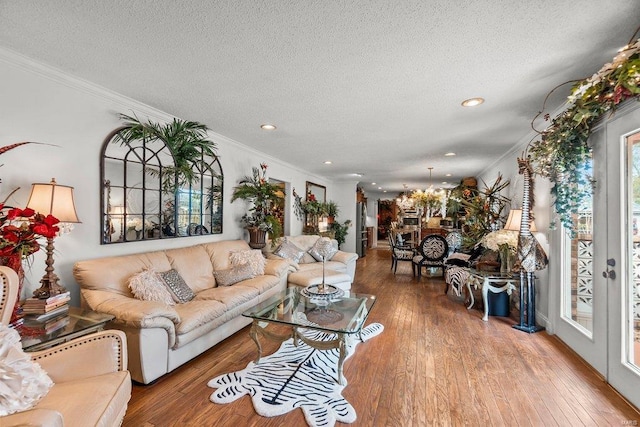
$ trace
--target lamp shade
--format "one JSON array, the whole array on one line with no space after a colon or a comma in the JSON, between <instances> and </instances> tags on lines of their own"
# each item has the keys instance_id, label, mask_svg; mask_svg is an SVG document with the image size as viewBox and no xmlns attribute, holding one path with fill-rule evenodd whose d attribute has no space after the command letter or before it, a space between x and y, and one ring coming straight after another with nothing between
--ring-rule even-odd
<instances>
[{"instance_id":1,"label":"lamp shade","mask_svg":"<svg viewBox=\"0 0 640 427\"><path fill-rule=\"evenodd\" d=\"M520 231L521 222L522 214L522 209L511 209L508 216L504 229L507 230ZM537 232L537 229L533 220L530 220L530 232Z\"/></svg>"},{"instance_id":2,"label":"lamp shade","mask_svg":"<svg viewBox=\"0 0 640 427\"><path fill-rule=\"evenodd\" d=\"M27 207L32 209L38 213L45 215L52 215L57 218L60 222L75 223L79 223L74 202L73 187L58 185L53 178L50 183L33 183Z\"/></svg>"}]
</instances>

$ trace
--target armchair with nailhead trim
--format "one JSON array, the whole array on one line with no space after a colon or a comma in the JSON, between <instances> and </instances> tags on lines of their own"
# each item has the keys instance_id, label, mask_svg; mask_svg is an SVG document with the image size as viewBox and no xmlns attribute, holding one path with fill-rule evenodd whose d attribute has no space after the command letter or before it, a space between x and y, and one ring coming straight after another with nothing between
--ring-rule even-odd
<instances>
[{"instance_id":1,"label":"armchair with nailhead trim","mask_svg":"<svg viewBox=\"0 0 640 427\"><path fill-rule=\"evenodd\" d=\"M106 330L77 338L46 350L30 353L31 359L41 366L54 383L48 393L31 409L0 417L0 426L20 426L27 425L50 426L121 426L131 395L131 378L127 368L127 350L125 333L117 330ZM0 320L6 325L15 303L19 277L9 267L0 267Z\"/></svg>"}]
</instances>

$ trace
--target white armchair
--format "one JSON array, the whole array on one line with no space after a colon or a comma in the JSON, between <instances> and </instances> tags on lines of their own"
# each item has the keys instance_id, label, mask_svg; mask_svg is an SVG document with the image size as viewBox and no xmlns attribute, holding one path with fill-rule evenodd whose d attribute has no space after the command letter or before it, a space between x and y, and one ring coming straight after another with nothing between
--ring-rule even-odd
<instances>
[{"instance_id":1,"label":"white armchair","mask_svg":"<svg viewBox=\"0 0 640 427\"><path fill-rule=\"evenodd\" d=\"M106 330L75 339L47 350L30 353L32 360L38 363L48 373L54 384L45 397L33 408L0 418L0 426L21 426L28 425L51 426L119 426L123 420L131 394L131 379L127 367L126 337L123 332L115 330ZM6 267L0 267L0 319L5 325L15 303L18 284L16 272Z\"/></svg>"}]
</instances>

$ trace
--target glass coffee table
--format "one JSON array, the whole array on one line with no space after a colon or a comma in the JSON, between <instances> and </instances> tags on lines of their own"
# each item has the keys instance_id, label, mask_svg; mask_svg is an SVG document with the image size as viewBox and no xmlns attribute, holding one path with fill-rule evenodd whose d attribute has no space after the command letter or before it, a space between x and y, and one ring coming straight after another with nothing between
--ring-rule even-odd
<instances>
[{"instance_id":1,"label":"glass coffee table","mask_svg":"<svg viewBox=\"0 0 640 427\"><path fill-rule=\"evenodd\" d=\"M309 298L303 295L298 288L288 288L287 290L244 312L243 316L254 319L249 335L257 345L258 353L255 363L258 364L262 355L261 337L282 342L290 338L294 339L294 345L301 341L313 348L320 350L339 349L338 372L337 382L344 385L343 364L347 354L347 340L356 336L362 340L361 334L362 328L376 300L375 296L364 294L351 294L334 298ZM322 331L335 334L337 338L327 341L313 340L301 333L299 329ZM284 325L291 330L285 334L279 334L266 329L271 325Z\"/></svg>"},{"instance_id":2,"label":"glass coffee table","mask_svg":"<svg viewBox=\"0 0 640 427\"><path fill-rule=\"evenodd\" d=\"M76 307L69 307L68 314L54 319L50 325L53 327L49 330L44 324L50 322L43 322L43 327L36 327L24 325L19 326L17 329L21 337L21 344L24 351L31 352L42 350L71 340L80 336L103 330L106 324L110 321L114 319L113 315L95 312Z\"/></svg>"}]
</instances>

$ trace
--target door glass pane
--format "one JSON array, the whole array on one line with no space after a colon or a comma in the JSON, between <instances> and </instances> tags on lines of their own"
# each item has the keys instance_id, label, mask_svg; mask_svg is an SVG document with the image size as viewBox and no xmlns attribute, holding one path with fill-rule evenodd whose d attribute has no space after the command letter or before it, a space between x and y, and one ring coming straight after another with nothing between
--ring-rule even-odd
<instances>
[{"instance_id":1,"label":"door glass pane","mask_svg":"<svg viewBox=\"0 0 640 427\"><path fill-rule=\"evenodd\" d=\"M626 325L623 336L627 339L622 348L626 350L627 358L626 362L640 367L640 233L639 229L640 225L640 131L627 138L628 161L627 174L628 196L626 212L628 216L626 221L627 247L633 248L628 252L627 266L632 270L627 273L628 280L623 295L626 295L623 316Z\"/></svg>"},{"instance_id":2,"label":"door glass pane","mask_svg":"<svg viewBox=\"0 0 640 427\"><path fill-rule=\"evenodd\" d=\"M563 282L563 311L562 316L588 336L592 337L593 327L593 209L593 199L589 197L580 208L578 213L574 217L574 235L570 236L566 232L564 256L567 277ZM585 185L589 185L593 175L593 165L591 159L582 169Z\"/></svg>"}]
</instances>

